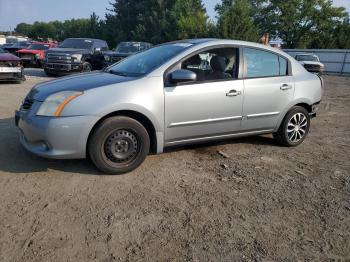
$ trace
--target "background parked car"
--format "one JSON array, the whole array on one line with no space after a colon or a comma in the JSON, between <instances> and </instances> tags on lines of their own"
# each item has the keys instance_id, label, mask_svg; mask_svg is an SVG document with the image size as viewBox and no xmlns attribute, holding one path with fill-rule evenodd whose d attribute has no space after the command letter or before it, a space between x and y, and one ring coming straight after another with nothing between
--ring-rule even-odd
<instances>
[{"instance_id":1,"label":"background parked car","mask_svg":"<svg viewBox=\"0 0 350 262\"><path fill-rule=\"evenodd\" d=\"M22 61L23 66L27 66L32 65L40 67L42 67L44 58L45 56L45 51L51 48L53 48L57 46L57 44L50 42L34 42L26 49L22 49L18 51L17 52L18 57L20 57Z\"/></svg>"},{"instance_id":2,"label":"background parked car","mask_svg":"<svg viewBox=\"0 0 350 262\"><path fill-rule=\"evenodd\" d=\"M10 53L14 54L15 56L16 54L16 52L22 49L24 49L28 48L31 44L31 42L29 41L21 41L16 43L15 43L9 46L3 47L3 49L4 49Z\"/></svg>"},{"instance_id":3,"label":"background parked car","mask_svg":"<svg viewBox=\"0 0 350 262\"><path fill-rule=\"evenodd\" d=\"M23 69L20 58L16 57L15 55L11 54L4 50L4 49L0 48L0 81L21 81L25 80L24 76Z\"/></svg>"},{"instance_id":4,"label":"background parked car","mask_svg":"<svg viewBox=\"0 0 350 262\"><path fill-rule=\"evenodd\" d=\"M117 62L131 55L148 49L152 47L152 44L145 42L120 42L114 51L109 51L104 53L104 57L106 66L108 66Z\"/></svg>"},{"instance_id":5,"label":"background parked car","mask_svg":"<svg viewBox=\"0 0 350 262\"><path fill-rule=\"evenodd\" d=\"M323 63L321 63L318 56L314 54L310 53L298 53L297 55L296 53L295 59L301 64L310 72L317 73L321 73L324 71L325 67Z\"/></svg>"},{"instance_id":6,"label":"background parked car","mask_svg":"<svg viewBox=\"0 0 350 262\"><path fill-rule=\"evenodd\" d=\"M107 43L103 40L98 39L80 38L70 38L65 40L56 48L52 48L47 51L45 56L44 63L44 70L47 75L56 75L67 74L77 72L89 72L89 71L102 69L104 66L104 61L103 52L109 50Z\"/></svg>"}]
</instances>

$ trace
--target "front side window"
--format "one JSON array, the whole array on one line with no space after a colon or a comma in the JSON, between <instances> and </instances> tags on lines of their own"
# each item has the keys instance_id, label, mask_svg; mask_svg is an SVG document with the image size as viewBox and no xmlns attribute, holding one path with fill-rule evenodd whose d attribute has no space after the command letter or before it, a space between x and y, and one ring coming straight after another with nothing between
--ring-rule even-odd
<instances>
[{"instance_id":1,"label":"front side window","mask_svg":"<svg viewBox=\"0 0 350 262\"><path fill-rule=\"evenodd\" d=\"M237 78L238 66L238 48L215 48L192 56L181 63L181 69L189 70L197 74L197 82L202 82L216 80L228 80Z\"/></svg>"}]
</instances>

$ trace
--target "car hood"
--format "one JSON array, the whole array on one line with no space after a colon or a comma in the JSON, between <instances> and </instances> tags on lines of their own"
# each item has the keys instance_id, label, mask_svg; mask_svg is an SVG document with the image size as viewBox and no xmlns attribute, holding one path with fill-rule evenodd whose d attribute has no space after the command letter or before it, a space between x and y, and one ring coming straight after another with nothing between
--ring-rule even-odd
<instances>
[{"instance_id":1,"label":"car hood","mask_svg":"<svg viewBox=\"0 0 350 262\"><path fill-rule=\"evenodd\" d=\"M127 57L134 54L135 53L124 53L112 51L106 51L108 52L104 52L104 55L112 56Z\"/></svg>"},{"instance_id":2,"label":"car hood","mask_svg":"<svg viewBox=\"0 0 350 262\"><path fill-rule=\"evenodd\" d=\"M86 49L82 49L68 48L52 48L48 50L47 53L57 53L74 54L86 54L90 53L90 50Z\"/></svg>"},{"instance_id":3,"label":"car hood","mask_svg":"<svg viewBox=\"0 0 350 262\"><path fill-rule=\"evenodd\" d=\"M26 49L22 49L18 51L17 52L17 53L24 54L38 54L42 52L41 50L32 50Z\"/></svg>"},{"instance_id":4,"label":"car hood","mask_svg":"<svg viewBox=\"0 0 350 262\"><path fill-rule=\"evenodd\" d=\"M308 65L318 65L322 66L323 64L321 62L311 61L300 61L299 63L303 65L307 64Z\"/></svg>"},{"instance_id":5,"label":"car hood","mask_svg":"<svg viewBox=\"0 0 350 262\"><path fill-rule=\"evenodd\" d=\"M109 85L119 83L130 81L136 79L133 77L126 77L115 75L110 73L102 72L94 72L90 73L86 73L69 76L46 82L34 86L28 95L28 99L31 99L43 102L46 98L52 94L62 91L84 91Z\"/></svg>"},{"instance_id":6,"label":"car hood","mask_svg":"<svg viewBox=\"0 0 350 262\"><path fill-rule=\"evenodd\" d=\"M9 53L0 53L0 61L21 61L19 60L21 59L16 56Z\"/></svg>"}]
</instances>

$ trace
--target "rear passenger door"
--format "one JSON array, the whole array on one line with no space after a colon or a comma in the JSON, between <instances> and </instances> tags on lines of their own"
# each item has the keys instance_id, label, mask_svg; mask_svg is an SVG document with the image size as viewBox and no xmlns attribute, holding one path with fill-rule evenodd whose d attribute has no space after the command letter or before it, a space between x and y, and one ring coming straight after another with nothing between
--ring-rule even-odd
<instances>
[{"instance_id":1,"label":"rear passenger door","mask_svg":"<svg viewBox=\"0 0 350 262\"><path fill-rule=\"evenodd\" d=\"M243 47L244 67L244 93L242 131L270 130L275 128L281 114L294 96L294 80L291 74L290 65L287 59L276 53L256 48Z\"/></svg>"}]
</instances>

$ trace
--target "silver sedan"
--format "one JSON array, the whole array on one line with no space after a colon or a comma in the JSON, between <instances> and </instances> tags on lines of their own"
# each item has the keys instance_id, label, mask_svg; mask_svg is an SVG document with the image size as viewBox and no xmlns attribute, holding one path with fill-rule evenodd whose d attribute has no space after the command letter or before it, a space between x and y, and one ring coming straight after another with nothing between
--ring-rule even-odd
<instances>
[{"instance_id":1,"label":"silver sedan","mask_svg":"<svg viewBox=\"0 0 350 262\"><path fill-rule=\"evenodd\" d=\"M303 142L309 131L311 118L315 116L317 107L321 100L322 90L322 80L319 76L309 73L293 58L281 51L255 43L228 40L198 39L163 44L132 56L102 71L70 76L39 84L33 87L16 113L16 123L20 131L20 141L27 150L42 157L61 159L84 158L88 156L101 171L111 174L118 174L128 172L138 167L149 153L162 153L165 147L246 136L272 133L278 142L285 146L296 146Z\"/></svg>"}]
</instances>

